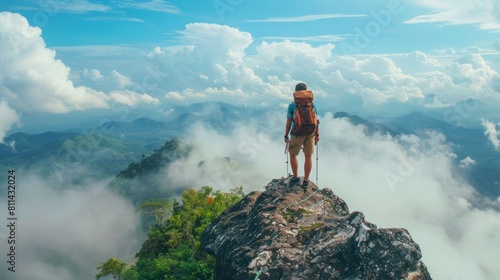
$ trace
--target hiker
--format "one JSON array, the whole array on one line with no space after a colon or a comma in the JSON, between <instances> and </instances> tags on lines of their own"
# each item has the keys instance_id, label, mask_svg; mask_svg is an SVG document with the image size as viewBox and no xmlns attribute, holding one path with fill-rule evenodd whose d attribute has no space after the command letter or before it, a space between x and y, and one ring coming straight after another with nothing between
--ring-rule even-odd
<instances>
[{"instance_id":1,"label":"hiker","mask_svg":"<svg viewBox=\"0 0 500 280\"><path fill-rule=\"evenodd\" d=\"M305 158L304 167L304 179L301 187L307 187L309 183L309 178L312 168L312 157L314 153L315 144L319 141L319 121L317 120L316 111L313 101L314 99L312 91L308 90L306 83L298 83L295 87L294 98L294 102L290 103L288 107L287 118L284 140L288 145L288 150L290 154L290 159L293 177L290 181L291 185L299 183L300 179L298 175L298 156L301 148L303 148Z\"/></svg>"}]
</instances>

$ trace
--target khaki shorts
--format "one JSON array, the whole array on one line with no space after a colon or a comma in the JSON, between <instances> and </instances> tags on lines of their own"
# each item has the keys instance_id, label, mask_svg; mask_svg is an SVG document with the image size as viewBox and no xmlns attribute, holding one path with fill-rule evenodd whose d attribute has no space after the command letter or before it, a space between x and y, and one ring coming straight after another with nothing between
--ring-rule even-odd
<instances>
[{"instance_id":1,"label":"khaki shorts","mask_svg":"<svg viewBox=\"0 0 500 280\"><path fill-rule=\"evenodd\" d=\"M304 135L298 136L292 135L290 136L289 149L290 154L297 156L299 153L303 145L303 151L306 156L309 156L314 154L315 139L315 134L311 134L309 135Z\"/></svg>"}]
</instances>

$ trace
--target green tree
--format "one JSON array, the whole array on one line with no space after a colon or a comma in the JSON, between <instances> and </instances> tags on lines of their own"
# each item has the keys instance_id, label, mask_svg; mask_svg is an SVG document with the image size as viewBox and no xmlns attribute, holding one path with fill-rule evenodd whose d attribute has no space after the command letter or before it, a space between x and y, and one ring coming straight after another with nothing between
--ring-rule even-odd
<instances>
[{"instance_id":1,"label":"green tree","mask_svg":"<svg viewBox=\"0 0 500 280\"><path fill-rule=\"evenodd\" d=\"M128 167L124 170L118 173L116 177L119 178L126 178L130 179L143 176L147 174L151 174L157 172L161 168L180 158L186 157L189 153L192 148L189 144L183 143L180 139L176 138L172 138L171 140L166 142L163 146L158 149L154 150L150 155L146 156L142 156L141 160L137 162L130 163Z\"/></svg>"},{"instance_id":2,"label":"green tree","mask_svg":"<svg viewBox=\"0 0 500 280\"><path fill-rule=\"evenodd\" d=\"M241 187L234 189L227 193L215 191L210 187L206 186L199 189L186 189L182 195L180 204L175 198L171 203L167 200L156 200L143 203L138 209L149 209L152 214L165 219L162 223L158 223L148 231L148 237L136 255L136 263L132 266L118 274L122 280L167 280L182 279L187 280L214 279L215 258L207 253L200 246L201 235L208 225L226 209L241 200L244 195Z\"/></svg>"},{"instance_id":3,"label":"green tree","mask_svg":"<svg viewBox=\"0 0 500 280\"><path fill-rule=\"evenodd\" d=\"M137 209L137 212L142 212L149 216L154 217L156 224L162 226L165 221L165 219L169 217L172 211L172 204L167 198L162 200L151 200L143 202ZM150 228L151 230L151 225Z\"/></svg>"},{"instance_id":4,"label":"green tree","mask_svg":"<svg viewBox=\"0 0 500 280\"><path fill-rule=\"evenodd\" d=\"M127 264L123 263L118 260L114 258L111 258L105 262L101 263L97 268L100 272L96 275L96 279L100 279L101 278L109 275L113 277L113 279L117 280L121 280L121 276L120 276Z\"/></svg>"}]
</instances>

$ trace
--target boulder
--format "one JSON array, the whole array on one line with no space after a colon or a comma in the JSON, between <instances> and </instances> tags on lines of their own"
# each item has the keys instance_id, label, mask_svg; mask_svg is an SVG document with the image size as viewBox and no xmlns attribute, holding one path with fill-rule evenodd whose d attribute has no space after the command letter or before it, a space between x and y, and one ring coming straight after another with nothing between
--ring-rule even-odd
<instances>
[{"instance_id":1,"label":"boulder","mask_svg":"<svg viewBox=\"0 0 500 280\"><path fill-rule=\"evenodd\" d=\"M350 212L347 203L327 188L319 189L310 181L308 188L303 189L300 184L290 186L289 178L273 179L266 187L264 192L251 192L238 203L224 212L206 228L201 239L201 246L216 257L216 279L254 280L301 279L360 279L364 280L377 279L393 279L424 280L432 279L421 259L422 255L418 244L414 242L407 230L402 228L379 228L374 224L366 221L362 212Z\"/></svg>"}]
</instances>

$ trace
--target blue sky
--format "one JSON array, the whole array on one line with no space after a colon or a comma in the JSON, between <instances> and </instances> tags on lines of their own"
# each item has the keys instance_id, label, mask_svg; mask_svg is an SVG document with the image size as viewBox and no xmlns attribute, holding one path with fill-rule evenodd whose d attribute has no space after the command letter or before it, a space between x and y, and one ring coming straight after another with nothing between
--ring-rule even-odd
<instances>
[{"instance_id":1,"label":"blue sky","mask_svg":"<svg viewBox=\"0 0 500 280\"><path fill-rule=\"evenodd\" d=\"M408 23L418 22L418 18L437 13L435 9L424 1L352 1L348 3L325 1L247 1L243 0L171 2L163 1L70 1L7 1L2 3L2 10L20 13L28 19L30 24L43 28L43 37L49 47L64 46L103 45L156 46L176 43L179 31L183 30L186 24L197 22L224 24L251 33L255 40L287 39L320 43L347 40L356 34L356 27L362 30L380 15L384 18L378 22L379 33L366 48L361 49L362 53L379 53L404 52L417 50L426 51L449 47L460 48L470 47L493 48L495 43L495 33L499 27L482 31L482 14L478 14L477 19L468 24L462 23L460 18L455 18L451 14L446 20L428 19L428 23ZM443 4L444 10L455 6L453 0ZM485 0L485 13L488 6Z\"/></svg>"},{"instance_id":2,"label":"blue sky","mask_svg":"<svg viewBox=\"0 0 500 280\"><path fill-rule=\"evenodd\" d=\"M0 5L0 43L3 49L0 59L6 67L0 70L0 105L4 116L1 126L4 135L12 127L37 114L70 114L95 110L109 110L115 104L162 113L172 106L207 101L221 101L247 106L285 106L290 100L290 92L297 81L304 81L315 91L317 100L325 108L357 112L390 104L411 105L415 108L447 108L471 97L494 106L500 103L500 4L493 0L486 0L472 4L468 1L391 0L385 1L254 1L244 0L188 1L128 1L49 0L45 1L3 1Z\"/></svg>"}]
</instances>

